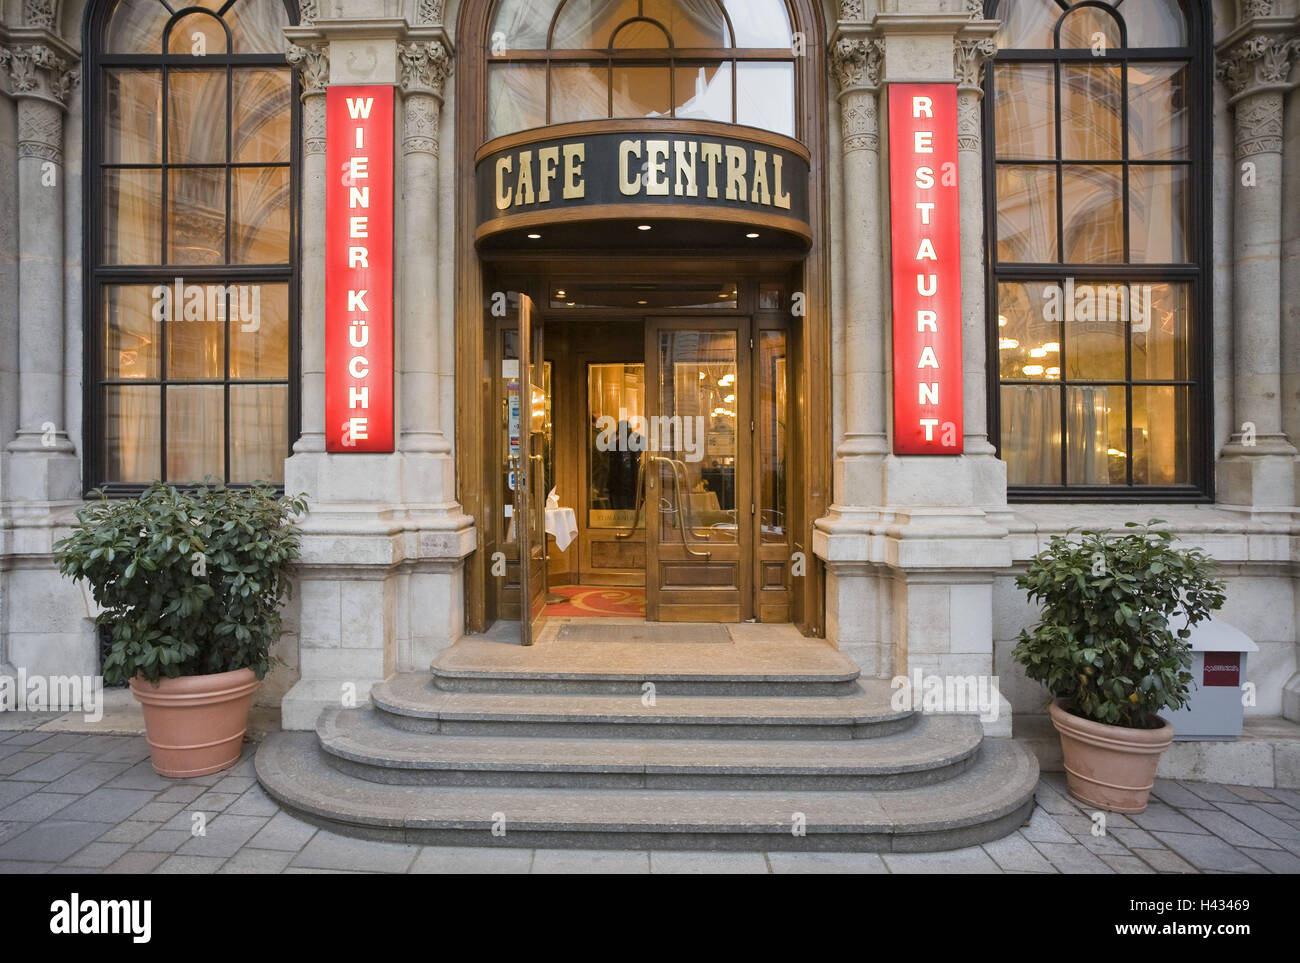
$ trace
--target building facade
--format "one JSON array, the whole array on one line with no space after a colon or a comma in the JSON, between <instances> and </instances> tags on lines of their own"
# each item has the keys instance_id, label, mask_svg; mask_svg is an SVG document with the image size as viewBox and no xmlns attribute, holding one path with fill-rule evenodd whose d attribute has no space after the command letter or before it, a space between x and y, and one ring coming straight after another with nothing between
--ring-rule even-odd
<instances>
[{"instance_id":1,"label":"building facade","mask_svg":"<svg viewBox=\"0 0 1300 963\"><path fill-rule=\"evenodd\" d=\"M1254 638L1252 714L1299 720L1300 506L1300 3L1289 0L322 0L6 0L0 39L0 659L5 672L96 674L100 656L89 594L57 575L50 548L93 489L127 494L154 480L270 481L310 499L297 590L263 699L282 704L286 728L307 729L340 692L420 669L463 636L531 617L540 585L644 589L649 621L788 622L840 649L873 678L913 672L999 677L1005 714L1042 712L1044 695L1010 660L1016 634L1036 616L1013 579L1053 532L1159 518L1219 560L1230 589L1222 617ZM550 492L574 514L573 542L546 550L542 505ZM923 177L903 159L935 152L939 202L901 208ZM899 281L917 273L919 296L948 298L928 315ZM907 232L933 218L939 242Z\"/></svg>"}]
</instances>

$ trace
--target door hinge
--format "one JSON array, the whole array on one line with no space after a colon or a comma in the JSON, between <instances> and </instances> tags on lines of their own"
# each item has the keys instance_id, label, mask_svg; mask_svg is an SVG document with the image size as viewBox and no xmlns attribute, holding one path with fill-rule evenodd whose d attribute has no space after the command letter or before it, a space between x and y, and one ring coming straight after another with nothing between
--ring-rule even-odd
<instances>
[{"instance_id":1,"label":"door hinge","mask_svg":"<svg viewBox=\"0 0 1300 963\"><path fill-rule=\"evenodd\" d=\"M754 516L756 514L756 510L755 503L751 503L751 516Z\"/></svg>"},{"instance_id":2,"label":"door hinge","mask_svg":"<svg viewBox=\"0 0 1300 963\"><path fill-rule=\"evenodd\" d=\"M751 424L750 429L752 434L755 430L755 422L752 418L751 420Z\"/></svg>"},{"instance_id":3,"label":"door hinge","mask_svg":"<svg viewBox=\"0 0 1300 963\"><path fill-rule=\"evenodd\" d=\"M754 348L754 340L751 336L749 339L749 347L752 351Z\"/></svg>"}]
</instances>

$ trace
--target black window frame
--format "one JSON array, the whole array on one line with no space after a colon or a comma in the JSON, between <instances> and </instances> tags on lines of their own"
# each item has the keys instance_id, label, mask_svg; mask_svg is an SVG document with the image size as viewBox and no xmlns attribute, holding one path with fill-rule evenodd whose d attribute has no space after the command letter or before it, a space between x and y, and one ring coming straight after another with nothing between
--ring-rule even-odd
<instances>
[{"instance_id":1,"label":"black window frame","mask_svg":"<svg viewBox=\"0 0 1300 963\"><path fill-rule=\"evenodd\" d=\"M982 134L985 225L987 403L989 438L1001 458L1001 368L999 346L999 283L1062 282L1068 277L1080 282L1141 283L1185 282L1190 285L1189 379L1134 379L1131 365L1132 335L1126 330L1125 379L1065 379L1049 382L1061 386L1061 483L1007 486L1011 502L1212 502L1214 490L1213 271L1213 232L1212 221L1213 77L1212 20L1204 0L1184 0L1188 45L1181 47L1119 47L1097 56L1089 49L1032 48L998 49L983 77ZM1004 62L1052 65L1060 91L1059 66L1074 63L1126 64L1147 61L1188 63L1188 209L1191 222L1185 231L1192 255L1186 264L1160 264L1129 261L1129 169L1169 161L1129 160L1128 69L1121 70L1123 157L1104 164L1122 169L1125 261L1089 265L1064 261L1061 168L1069 162L1061 157L1061 97L1054 102L1056 149L1050 163L1057 169L1057 263L998 261L997 188L997 147L995 142L994 65ZM1068 484L1065 409L1068 383L1121 384L1126 392L1127 484L1097 485ZM1133 485L1132 388L1146 384L1188 384L1189 452L1189 483L1168 485ZM1062 15L1084 6L1118 12L1122 44L1127 44L1127 28L1123 16L1124 0L1054 0ZM997 19L1002 0L986 0L986 18Z\"/></svg>"},{"instance_id":2,"label":"black window frame","mask_svg":"<svg viewBox=\"0 0 1300 963\"><path fill-rule=\"evenodd\" d=\"M253 281L288 285L287 459L301 432L300 185L302 155L302 111L299 72L291 68L284 53L229 53L229 27L220 19L227 36L227 52L194 56L182 54L106 53L109 22L121 0L91 0L83 21L83 157L82 296L83 337L82 496L98 490L114 498L141 494L151 483L106 481L104 386L117 381L104 376L105 288L113 284L170 284L180 275L189 283L230 285ZM290 84L289 223L289 258L283 265L157 263L146 265L105 264L105 235L105 171L132 167L106 162L106 68L149 68L162 70L162 141L159 146L164 209L159 210L161 254L166 258L166 169L219 167L226 172L226 225L231 221L231 172L241 168L286 166L282 163L236 163L230 157L234 105L231 68L260 66L288 68ZM195 68L200 66L227 67L227 161L220 164L172 164L166 152L167 73L170 68ZM254 483L230 482L230 385L283 384L280 379L231 379L229 321L225 329L224 373L218 378L171 382L161 367L156 382L160 389L159 428L159 479L166 473L167 387L173 383L223 386L223 486L246 489ZM224 15L236 0L226 0L216 11L181 0L157 0L173 14L164 33L193 13ZM292 0L280 0L291 26L299 22L298 4ZM192 480L168 483L189 489L204 483ZM165 329L158 364L166 365ZM227 231L226 254L229 258L230 238ZM271 486L282 492L283 482Z\"/></svg>"}]
</instances>

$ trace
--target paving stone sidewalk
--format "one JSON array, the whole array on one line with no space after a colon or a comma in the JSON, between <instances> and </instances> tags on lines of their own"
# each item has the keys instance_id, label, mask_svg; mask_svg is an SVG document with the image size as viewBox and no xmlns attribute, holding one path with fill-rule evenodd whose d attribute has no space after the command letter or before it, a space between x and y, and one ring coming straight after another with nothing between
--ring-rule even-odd
<instances>
[{"instance_id":1,"label":"paving stone sidewalk","mask_svg":"<svg viewBox=\"0 0 1300 963\"><path fill-rule=\"evenodd\" d=\"M32 730L0 733L0 873L455 873L460 872L739 873L834 872L901 873L1300 873L1300 791L1187 782L1159 781L1149 810L1133 817L1105 814L1105 834L1095 835L1092 814L1068 798L1060 774L1043 774L1030 823L1005 839L977 847L934 854L828 854L605 851L440 847L361 841L319 829L280 810L255 781L251 744L233 770L189 780L167 780L152 772L144 737Z\"/></svg>"}]
</instances>

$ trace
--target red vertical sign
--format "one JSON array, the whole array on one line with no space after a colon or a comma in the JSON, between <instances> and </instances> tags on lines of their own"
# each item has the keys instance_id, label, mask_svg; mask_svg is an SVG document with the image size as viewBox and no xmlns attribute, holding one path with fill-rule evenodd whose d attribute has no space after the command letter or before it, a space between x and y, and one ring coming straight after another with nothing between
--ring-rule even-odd
<instances>
[{"instance_id":1,"label":"red vertical sign","mask_svg":"<svg viewBox=\"0 0 1300 963\"><path fill-rule=\"evenodd\" d=\"M894 84L889 87L889 134L893 312L894 454L961 454L963 447L960 226L958 179L956 86L952 84Z\"/></svg>"},{"instance_id":2,"label":"red vertical sign","mask_svg":"<svg viewBox=\"0 0 1300 963\"><path fill-rule=\"evenodd\" d=\"M333 452L390 452L394 451L393 384L393 170L394 103L392 86L329 86L326 92L326 145L325 414L326 451Z\"/></svg>"}]
</instances>

